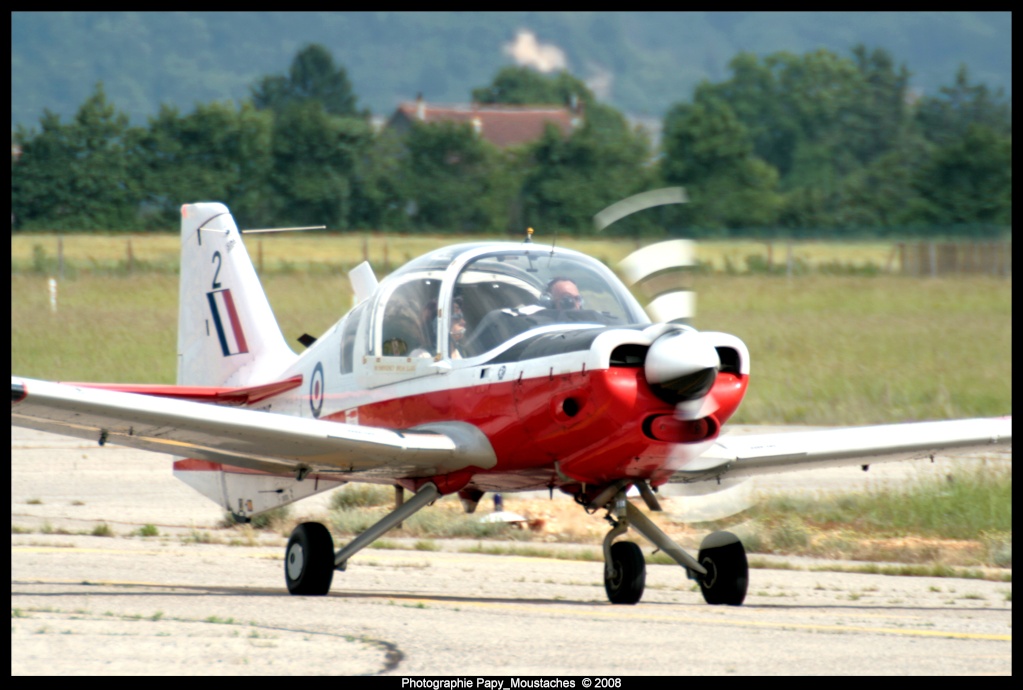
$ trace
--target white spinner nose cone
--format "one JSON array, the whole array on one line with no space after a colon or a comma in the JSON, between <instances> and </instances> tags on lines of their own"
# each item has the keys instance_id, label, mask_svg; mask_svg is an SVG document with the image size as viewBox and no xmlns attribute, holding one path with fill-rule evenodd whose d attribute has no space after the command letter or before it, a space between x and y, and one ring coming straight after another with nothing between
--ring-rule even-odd
<instances>
[{"instance_id":1,"label":"white spinner nose cone","mask_svg":"<svg viewBox=\"0 0 1023 690\"><path fill-rule=\"evenodd\" d=\"M703 337L700 332L683 330L668 333L655 340L648 350L645 362L645 374L648 383L675 389L682 385L682 381L695 375L706 374L707 370L713 369L715 374L720 364L719 356L713 344Z\"/></svg>"}]
</instances>

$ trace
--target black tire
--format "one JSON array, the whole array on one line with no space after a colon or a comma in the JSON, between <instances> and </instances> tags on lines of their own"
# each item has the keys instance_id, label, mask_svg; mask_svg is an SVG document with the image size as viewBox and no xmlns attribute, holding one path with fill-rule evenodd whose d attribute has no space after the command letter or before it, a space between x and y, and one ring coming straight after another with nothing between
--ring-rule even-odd
<instances>
[{"instance_id":1,"label":"black tire","mask_svg":"<svg viewBox=\"0 0 1023 690\"><path fill-rule=\"evenodd\" d=\"M641 599L645 586L645 559L639 546L631 542L617 542L612 545L610 550L613 575L609 578L605 567L605 588L610 602L616 604L635 604Z\"/></svg>"},{"instance_id":2,"label":"black tire","mask_svg":"<svg viewBox=\"0 0 1023 690\"><path fill-rule=\"evenodd\" d=\"M738 606L743 603L748 587L748 564L742 543L736 536L728 532L715 532L705 538L698 554L698 561L709 571L700 580L701 590L707 603L713 605L727 605Z\"/></svg>"},{"instance_id":3,"label":"black tire","mask_svg":"<svg viewBox=\"0 0 1023 690\"><path fill-rule=\"evenodd\" d=\"M285 559L285 577L288 590L293 595L325 595L329 592L334 570L334 554L332 537L326 527L319 523L301 523L293 531L288 542Z\"/></svg>"}]
</instances>

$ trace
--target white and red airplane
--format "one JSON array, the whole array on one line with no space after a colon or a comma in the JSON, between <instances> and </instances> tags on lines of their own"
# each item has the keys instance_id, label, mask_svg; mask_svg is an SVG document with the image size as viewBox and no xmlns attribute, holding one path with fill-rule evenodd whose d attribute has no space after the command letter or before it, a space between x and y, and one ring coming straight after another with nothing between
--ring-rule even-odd
<instances>
[{"instance_id":1,"label":"white and red airplane","mask_svg":"<svg viewBox=\"0 0 1023 690\"><path fill-rule=\"evenodd\" d=\"M378 283L367 263L350 272L357 305L322 337L301 339L308 349L296 356L283 338L231 214L221 203L183 205L177 385L65 384L12 377L12 424L175 455L174 474L242 519L352 481L400 485L415 495L336 553L328 528L316 522L296 526L286 547L285 580L291 594L324 595L352 556L393 526L442 496L457 493L470 513L484 493L559 488L589 512L606 509L612 527L604 541L606 591L611 603L637 603L645 586L645 561L636 543L614 540L632 527L679 563L711 604L741 605L748 588L747 560L740 540L726 531L709 534L695 557L683 550L625 497L634 486L652 511L660 510L653 489L668 482L694 482L785 471L971 452L1011 444L1011 418L927 422L770 435L718 436L745 395L750 369L748 348L735 335L697 330L676 322L652 323L627 288L604 264L579 252L531 243L492 242L444 247L414 260Z\"/></svg>"}]
</instances>

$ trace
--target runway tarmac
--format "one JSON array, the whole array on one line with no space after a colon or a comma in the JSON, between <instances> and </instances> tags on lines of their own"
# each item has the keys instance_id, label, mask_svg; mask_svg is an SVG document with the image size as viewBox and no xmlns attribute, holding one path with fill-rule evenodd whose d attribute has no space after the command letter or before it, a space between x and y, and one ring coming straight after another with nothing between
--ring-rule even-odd
<instances>
[{"instance_id":1,"label":"runway tarmac","mask_svg":"<svg viewBox=\"0 0 1023 690\"><path fill-rule=\"evenodd\" d=\"M612 606L605 601L601 563L459 553L369 549L354 557L347 572L337 573L329 597L290 597L283 584L283 538L262 536L248 544L230 545L226 532L214 530L222 511L171 476L169 460L158 456L12 428L12 674L307 674L616 676L662 674L1006 674L1012 674L1011 584L949 578L896 577L808 570L754 569L744 607L709 607L677 566L648 565L647 590L637 606ZM161 537L129 536L144 524L156 524ZM109 524L116 537L88 536L99 523ZM322 508L315 498L296 507L315 513ZM800 568L813 564L789 558Z\"/></svg>"}]
</instances>

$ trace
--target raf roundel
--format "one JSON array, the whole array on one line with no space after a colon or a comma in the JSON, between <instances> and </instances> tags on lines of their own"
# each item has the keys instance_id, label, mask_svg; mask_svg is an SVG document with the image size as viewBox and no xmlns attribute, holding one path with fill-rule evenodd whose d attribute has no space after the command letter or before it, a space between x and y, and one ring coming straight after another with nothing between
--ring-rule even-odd
<instances>
[{"instance_id":1,"label":"raf roundel","mask_svg":"<svg viewBox=\"0 0 1023 690\"><path fill-rule=\"evenodd\" d=\"M322 363L318 362L315 367L310 382L310 393L309 398L311 410L314 417L319 418L322 409L324 392L324 376Z\"/></svg>"}]
</instances>

